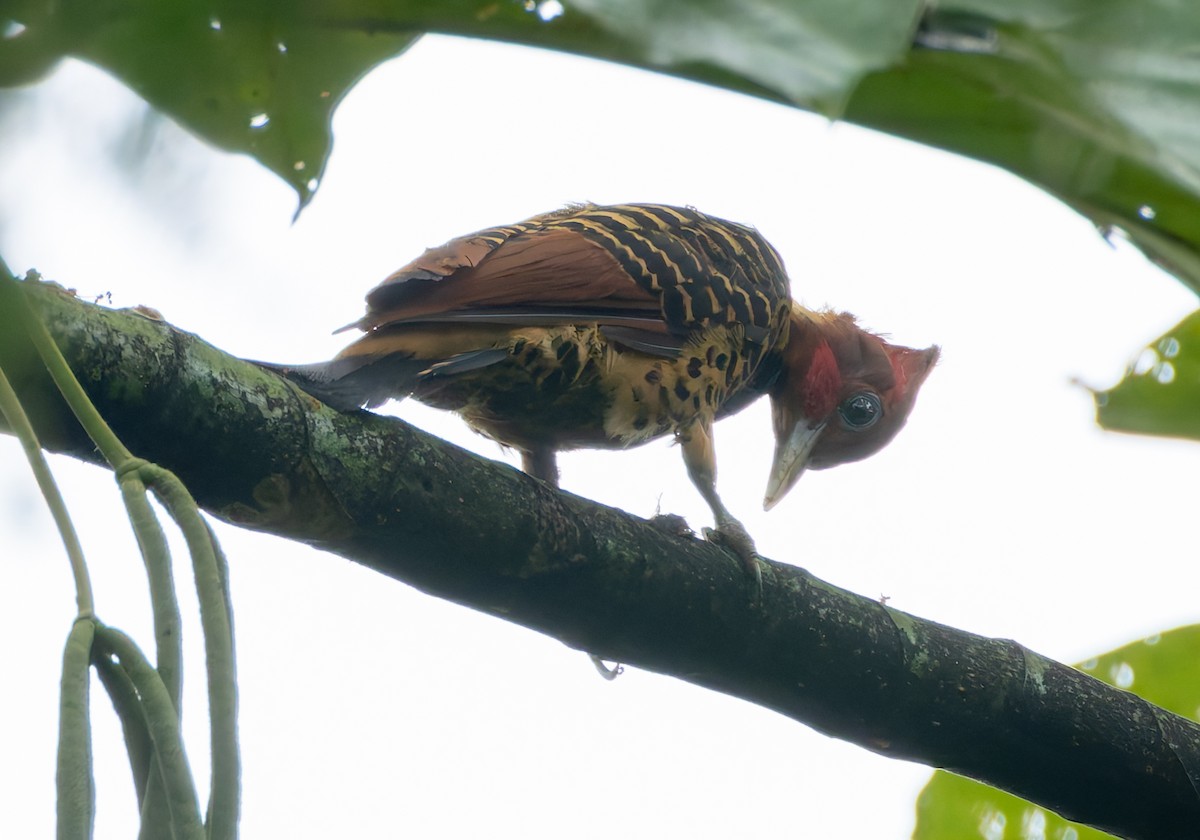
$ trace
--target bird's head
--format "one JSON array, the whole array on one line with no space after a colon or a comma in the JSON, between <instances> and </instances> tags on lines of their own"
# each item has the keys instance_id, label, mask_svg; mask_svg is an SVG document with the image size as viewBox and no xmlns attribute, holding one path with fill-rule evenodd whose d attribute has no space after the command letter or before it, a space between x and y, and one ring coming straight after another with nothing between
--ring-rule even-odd
<instances>
[{"instance_id":1,"label":"bird's head","mask_svg":"<svg viewBox=\"0 0 1200 840\"><path fill-rule=\"evenodd\" d=\"M781 354L780 372L770 388L776 449L764 505L769 510L783 498L807 468L822 469L869 457L888 443L905 424L920 387L939 357L937 346L921 350L888 344L883 338L861 329L850 315L842 313L813 313L793 304L789 336Z\"/></svg>"}]
</instances>

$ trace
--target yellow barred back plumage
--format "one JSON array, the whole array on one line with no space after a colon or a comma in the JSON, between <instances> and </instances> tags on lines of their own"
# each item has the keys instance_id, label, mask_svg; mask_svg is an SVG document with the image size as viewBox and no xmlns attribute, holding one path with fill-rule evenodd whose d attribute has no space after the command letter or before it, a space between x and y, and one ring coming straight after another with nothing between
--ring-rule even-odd
<instances>
[{"instance_id":1,"label":"yellow barred back plumage","mask_svg":"<svg viewBox=\"0 0 1200 840\"><path fill-rule=\"evenodd\" d=\"M654 204L635 204L604 206L584 204L536 216L517 224L492 228L464 237L498 246L512 238L537 231L558 229L575 231L604 248L616 258L635 283L661 299L663 314L671 330L679 335L716 325L740 324L745 328L748 342L769 348L784 338L790 306L789 282L781 258L772 246L753 228L710 216L694 209Z\"/></svg>"}]
</instances>

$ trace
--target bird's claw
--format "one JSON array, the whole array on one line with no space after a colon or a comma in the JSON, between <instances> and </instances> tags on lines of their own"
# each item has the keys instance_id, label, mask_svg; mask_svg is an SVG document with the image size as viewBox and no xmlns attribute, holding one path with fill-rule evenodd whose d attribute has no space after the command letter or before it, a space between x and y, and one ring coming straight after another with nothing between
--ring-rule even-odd
<instances>
[{"instance_id":1,"label":"bird's claw","mask_svg":"<svg viewBox=\"0 0 1200 840\"><path fill-rule=\"evenodd\" d=\"M709 541L730 550L741 562L747 573L753 577L758 594L762 594L762 575L760 559L753 540L741 524L735 521L723 523L719 528L703 528L703 535Z\"/></svg>"},{"instance_id":2,"label":"bird's claw","mask_svg":"<svg viewBox=\"0 0 1200 840\"><path fill-rule=\"evenodd\" d=\"M619 663L615 663L613 667L609 668L600 657L593 654L588 654L590 660L600 675L605 679L611 681L615 679L624 672L624 666Z\"/></svg>"}]
</instances>

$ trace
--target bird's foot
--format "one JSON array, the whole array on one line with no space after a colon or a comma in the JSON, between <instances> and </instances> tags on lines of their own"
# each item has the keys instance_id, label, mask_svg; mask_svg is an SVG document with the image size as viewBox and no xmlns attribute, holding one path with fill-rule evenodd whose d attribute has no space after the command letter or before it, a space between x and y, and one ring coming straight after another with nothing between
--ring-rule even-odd
<instances>
[{"instance_id":1,"label":"bird's foot","mask_svg":"<svg viewBox=\"0 0 1200 840\"><path fill-rule=\"evenodd\" d=\"M593 654L588 654L590 660L600 675L605 679L610 681L615 679L622 674L624 670L624 666L619 663L615 663L613 667L609 668L600 657Z\"/></svg>"},{"instance_id":2,"label":"bird's foot","mask_svg":"<svg viewBox=\"0 0 1200 840\"><path fill-rule=\"evenodd\" d=\"M745 570L754 580L758 594L762 594L762 577L761 566L754 542L742 524L736 520L728 520L716 528L706 528L703 532L706 539L731 551L741 562Z\"/></svg>"}]
</instances>

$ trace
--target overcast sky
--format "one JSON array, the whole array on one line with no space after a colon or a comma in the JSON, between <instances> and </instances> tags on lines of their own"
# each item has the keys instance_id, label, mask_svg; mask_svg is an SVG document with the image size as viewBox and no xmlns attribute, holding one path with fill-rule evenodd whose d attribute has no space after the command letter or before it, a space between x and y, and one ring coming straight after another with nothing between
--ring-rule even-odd
<instances>
[{"instance_id":1,"label":"overcast sky","mask_svg":"<svg viewBox=\"0 0 1200 840\"><path fill-rule=\"evenodd\" d=\"M1011 175L973 162L771 104L623 68L517 47L432 37L364 79L338 110L334 153L318 196L294 226L292 191L251 160L211 150L169 125L138 146L139 102L102 72L68 62L9 123L0 162L0 251L15 272L33 268L89 297L111 292L114 306L148 305L229 353L295 363L328 358L346 341L330 331L358 317L366 290L423 249L470 230L511 221L573 201L679 203L756 226L782 252L801 303L853 311L865 325L910 346L943 345L943 360L926 385L908 428L879 457L806 477L770 515L760 511L773 442L765 403L716 427L721 495L770 558L802 565L827 581L941 623L1017 641L1068 663L1197 618L1200 569L1179 547L1194 544L1194 497L1181 489L1200 466L1195 446L1102 433L1093 424L1090 396L1070 379L1110 386L1136 351L1194 308L1194 296L1121 242L1107 243L1087 221ZM333 556L229 527L218 528L231 565L241 683L245 837L676 837L782 836L907 838L915 797L930 771L873 755L755 706L633 668L612 684L599 679L585 656L536 633L434 599ZM0 799L11 836L48 836L52 830L57 681L61 648L75 611L67 563L15 442L0 437L0 629L9 639L0 725ZM92 566L100 616L152 647L142 571L114 483L104 471L53 459ZM711 524L674 448L659 442L627 453L576 453L561 458L565 489L637 514L680 512L696 527ZM122 745L104 694L95 686L100 839L133 837L136 814ZM197 778L207 776L202 661L192 618L185 718ZM453 417L407 402L395 411L438 435L497 460L516 461ZM124 155L147 159L134 173L113 163Z\"/></svg>"}]
</instances>

